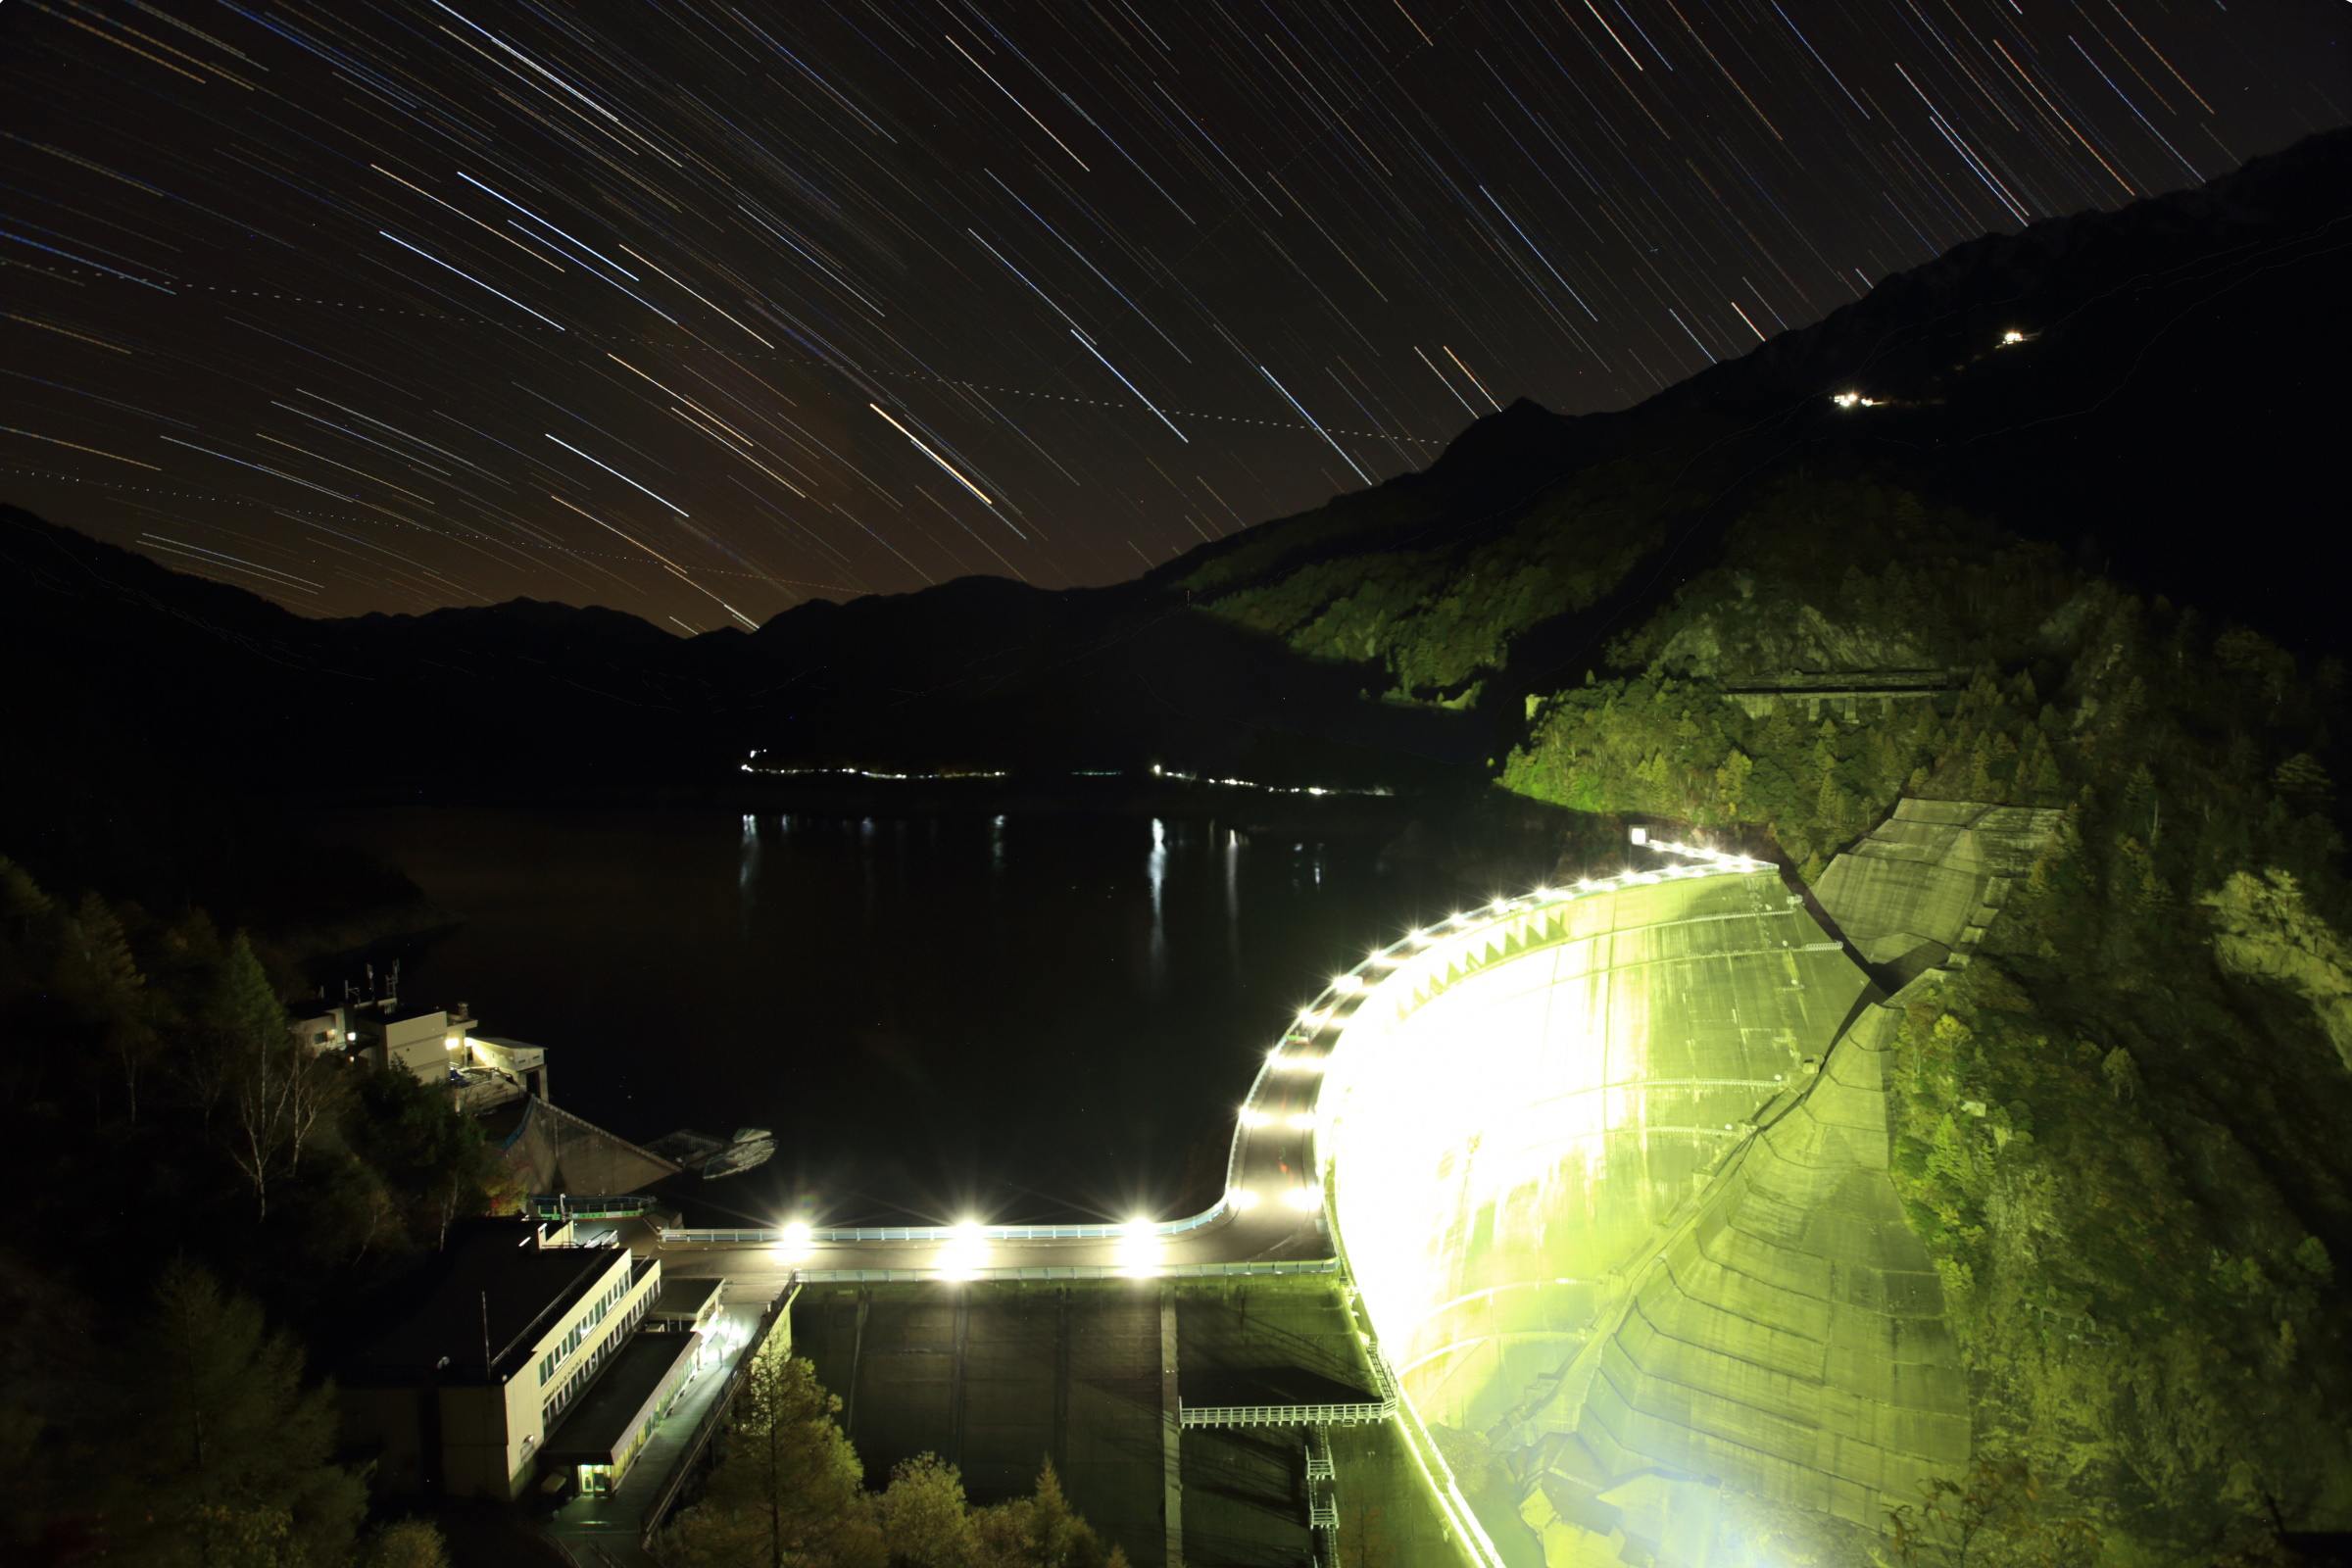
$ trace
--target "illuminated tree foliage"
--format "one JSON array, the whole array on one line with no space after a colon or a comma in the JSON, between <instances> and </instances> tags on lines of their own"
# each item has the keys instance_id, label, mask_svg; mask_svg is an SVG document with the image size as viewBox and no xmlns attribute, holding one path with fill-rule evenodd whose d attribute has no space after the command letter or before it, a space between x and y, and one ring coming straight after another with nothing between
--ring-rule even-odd
<instances>
[{"instance_id":1,"label":"illuminated tree foliage","mask_svg":"<svg viewBox=\"0 0 2352 1568\"><path fill-rule=\"evenodd\" d=\"M958 1469L928 1452L898 1464L882 1493L862 1491L860 1461L835 1420L842 1403L816 1381L812 1364L772 1347L763 1349L747 1376L726 1434L724 1456L714 1468L700 1501L670 1529L664 1559L700 1568L1125 1568L1124 1552L1110 1545L1073 1509L1050 1461L1044 1465L1034 1494L982 1508L969 1505Z\"/></svg>"}]
</instances>

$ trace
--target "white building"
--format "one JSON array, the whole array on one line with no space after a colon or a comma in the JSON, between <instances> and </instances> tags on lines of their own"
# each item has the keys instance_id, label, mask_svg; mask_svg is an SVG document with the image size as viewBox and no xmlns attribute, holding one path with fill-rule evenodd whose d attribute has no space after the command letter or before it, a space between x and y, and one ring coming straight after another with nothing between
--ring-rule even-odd
<instances>
[{"instance_id":1,"label":"white building","mask_svg":"<svg viewBox=\"0 0 2352 1568\"><path fill-rule=\"evenodd\" d=\"M467 1222L454 1230L429 1283L400 1321L339 1364L345 1443L375 1459L374 1483L385 1491L514 1499L529 1488L550 1433L597 1380L645 1318L662 1289L659 1258L638 1258L616 1246L576 1246L572 1226L530 1220L492 1219ZM694 1335L665 1336L687 1356Z\"/></svg>"}]
</instances>

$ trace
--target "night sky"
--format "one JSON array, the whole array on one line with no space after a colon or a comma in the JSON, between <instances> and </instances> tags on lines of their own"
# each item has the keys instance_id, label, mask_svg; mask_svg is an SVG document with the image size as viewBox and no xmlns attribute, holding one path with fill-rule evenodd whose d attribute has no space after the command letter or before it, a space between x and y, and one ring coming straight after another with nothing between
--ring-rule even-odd
<instances>
[{"instance_id":1,"label":"night sky","mask_svg":"<svg viewBox=\"0 0 2352 1568\"><path fill-rule=\"evenodd\" d=\"M2349 118L2343 0L1157 0L492 3L488 0L18 0L0 7L0 499L318 615L537 598L614 605L678 631L756 623L794 604L994 572L1048 585L1113 582L1232 530L1426 464L1471 417L1524 395L1566 413L1620 407L1860 296L1874 281L1980 233L2188 185Z\"/></svg>"}]
</instances>

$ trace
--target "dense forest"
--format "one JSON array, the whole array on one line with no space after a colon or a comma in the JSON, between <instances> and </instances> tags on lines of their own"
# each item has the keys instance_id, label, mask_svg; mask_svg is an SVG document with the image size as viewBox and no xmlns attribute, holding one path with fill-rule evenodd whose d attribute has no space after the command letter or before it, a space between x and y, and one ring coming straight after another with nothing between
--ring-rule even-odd
<instances>
[{"instance_id":1,"label":"dense forest","mask_svg":"<svg viewBox=\"0 0 2352 1568\"><path fill-rule=\"evenodd\" d=\"M390 1518L367 1527L364 1475L337 1461L337 1408L313 1351L436 1245L455 1218L512 1207L519 1196L474 1127L410 1075L361 1072L340 1055L313 1058L294 1045L283 1000L305 989L284 954L191 907L166 917L87 892L70 903L50 896L16 864L0 859L1 1151L13 1218L0 1251L0 1460L11 1480L0 1499L0 1555L13 1562L111 1561L275 1568L359 1561L387 1568L430 1568L442 1550L430 1523Z\"/></svg>"}]
</instances>

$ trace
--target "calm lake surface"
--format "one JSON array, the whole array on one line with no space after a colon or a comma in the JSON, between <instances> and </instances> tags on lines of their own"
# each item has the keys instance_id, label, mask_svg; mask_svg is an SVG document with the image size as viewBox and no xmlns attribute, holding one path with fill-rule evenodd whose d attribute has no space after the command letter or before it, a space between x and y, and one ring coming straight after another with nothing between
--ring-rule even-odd
<instances>
[{"instance_id":1,"label":"calm lake surface","mask_svg":"<svg viewBox=\"0 0 2352 1568\"><path fill-rule=\"evenodd\" d=\"M780 1146L770 1166L703 1188L689 1210L703 1223L770 1218L804 1197L836 1221L1086 1218L1176 1213L1187 1183L1220 1186L1231 1112L1291 1013L1332 974L1408 927L1459 906L1432 874L1383 858L1381 834L1250 833L1218 821L1103 815L745 816L709 808L552 811L433 808L338 813L332 827L407 872L466 922L404 961L404 1001L418 1006L468 1004L486 1033L549 1048L555 1102L638 1141L687 1125L723 1136L741 1125L772 1128Z\"/></svg>"}]
</instances>

